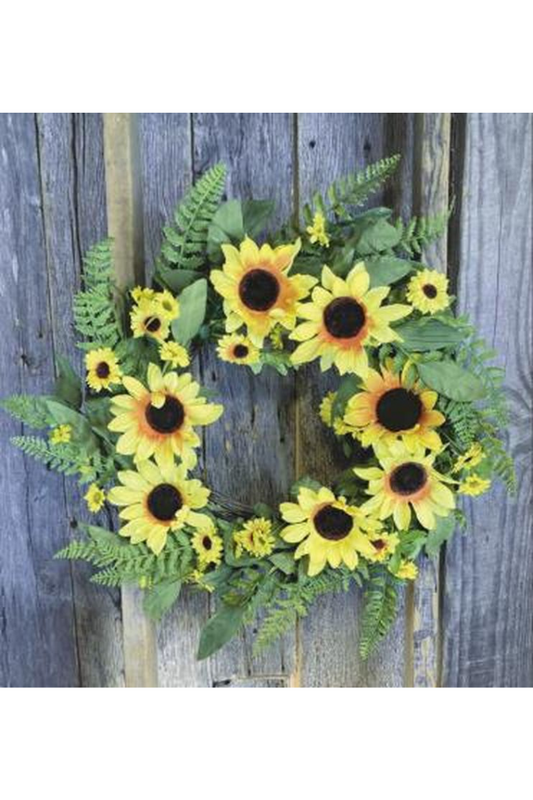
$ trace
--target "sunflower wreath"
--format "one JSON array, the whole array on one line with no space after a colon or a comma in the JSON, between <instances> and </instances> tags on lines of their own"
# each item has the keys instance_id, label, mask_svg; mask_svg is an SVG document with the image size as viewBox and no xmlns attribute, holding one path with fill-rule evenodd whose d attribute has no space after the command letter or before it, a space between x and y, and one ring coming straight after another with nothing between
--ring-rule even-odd
<instances>
[{"instance_id":1,"label":"sunflower wreath","mask_svg":"<svg viewBox=\"0 0 533 800\"><path fill-rule=\"evenodd\" d=\"M201 634L198 658L208 657L260 614L256 652L289 629L319 595L359 585L365 593L360 640L361 656L366 657L394 621L399 586L417 578L417 558L435 555L465 519L457 507L457 496L485 493L495 475L513 490L514 468L499 435L508 422L501 370L487 363L493 356L465 317L452 314L447 278L420 261L423 250L446 229L449 213L401 222L386 207L357 211L397 168L397 155L333 183L324 197L317 193L303 211L304 224L290 223L258 245L273 210L273 202L256 200L221 202L226 167L217 164L196 183L176 210L172 225L165 227L152 288L136 287L122 297L113 284L112 241L99 242L85 257L83 290L74 297L74 321L85 356L85 388L66 358L58 359L56 388L51 396L20 395L3 400L4 408L25 424L49 434L16 436L12 441L25 453L89 486L84 497L91 512L117 505L120 525L84 525L85 539L71 542L56 557L87 561L99 570L90 579L107 587L133 583L145 590L145 612L157 619L176 602L184 584L214 594L217 608ZM342 376L337 391L327 394L317 412L341 443L349 465L328 487L302 476L278 508L244 506L210 491L192 472L196 466L200 427L214 424L223 412L191 374L191 360L207 342L215 342L219 359L259 373L266 366L284 374L314 360Z\"/></svg>"}]
</instances>

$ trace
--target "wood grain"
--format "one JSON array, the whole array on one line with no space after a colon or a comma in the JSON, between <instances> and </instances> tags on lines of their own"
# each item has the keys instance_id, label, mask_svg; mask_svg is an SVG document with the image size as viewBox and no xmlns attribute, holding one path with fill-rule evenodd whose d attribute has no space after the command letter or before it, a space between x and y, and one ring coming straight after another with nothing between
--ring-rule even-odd
<instances>
[{"instance_id":1,"label":"wood grain","mask_svg":"<svg viewBox=\"0 0 533 800\"><path fill-rule=\"evenodd\" d=\"M80 375L84 374L82 353L75 345L72 309L72 295L79 289L82 257L89 247L107 235L103 150L102 120L98 115L45 114L37 116L37 123L47 264L54 349L59 354L66 355ZM124 669L122 647L122 619L119 590L103 590L88 581L91 569L76 562L72 566L78 648L81 681L84 686L111 686L124 684ZM62 529L70 530L73 537L79 521L95 523L95 517L88 512L80 490L72 478L63 480L62 493L67 511ZM103 514L98 524L107 524Z\"/></svg>"},{"instance_id":2,"label":"wood grain","mask_svg":"<svg viewBox=\"0 0 533 800\"><path fill-rule=\"evenodd\" d=\"M468 535L454 539L446 554L444 625L443 685L449 686L494 687L529 686L533 685L533 549L531 499L532 435L531 416L532 365L531 361L532 285L532 116L521 114L468 115L466 123L462 194L460 200L460 232L458 293L460 310L468 312L487 342L498 350L497 363L506 368L506 381L511 403L511 420L507 441L516 460L518 487L516 498L509 499L497 483L487 496L464 504L468 519Z\"/></svg>"},{"instance_id":3,"label":"wood grain","mask_svg":"<svg viewBox=\"0 0 533 800\"><path fill-rule=\"evenodd\" d=\"M410 213L412 196L413 119L403 115L355 114L305 114L298 117L299 184L300 202L304 203L314 189L326 190L333 177L341 176L378 159L399 152L405 156L400 177L384 195L372 198L372 203L387 202L404 214ZM368 663L363 664L358 654L358 625L361 608L360 592L354 590L335 597L326 597L316 604L300 629L301 636L299 673L302 685L317 686L398 686L404 683L407 641L404 598L400 599L398 620L391 634ZM318 419L318 408L323 395L338 385L339 376L330 372L322 376L316 364L301 371L298 378L298 474L307 474L330 485L333 475L347 467L333 437Z\"/></svg>"},{"instance_id":4,"label":"wood grain","mask_svg":"<svg viewBox=\"0 0 533 800\"><path fill-rule=\"evenodd\" d=\"M143 281L143 261L142 220L137 122L131 114L104 114L104 145L106 180L106 191L109 235L114 239L113 255L117 285L124 287ZM125 678L127 687L151 687L157 685L157 659L154 624L147 618L142 609L142 591L128 586L122 589L123 636Z\"/></svg>"},{"instance_id":5,"label":"wood grain","mask_svg":"<svg viewBox=\"0 0 533 800\"><path fill-rule=\"evenodd\" d=\"M43 473L43 465L24 457L9 444L9 437L30 432L2 412L0 419L1 448L4 454L0 474L0 487L3 500L2 517L2 556L0 560L0 686L53 687L78 686L80 682L80 665L78 661L78 640L72 580L69 563L53 561L53 554L64 544L68 515L61 476ZM4 115L0 116L0 294L3 312L0 318L0 393L2 397L16 393L45 393L50 391L54 375L54 341L50 304L36 124L34 115Z\"/></svg>"}]
</instances>

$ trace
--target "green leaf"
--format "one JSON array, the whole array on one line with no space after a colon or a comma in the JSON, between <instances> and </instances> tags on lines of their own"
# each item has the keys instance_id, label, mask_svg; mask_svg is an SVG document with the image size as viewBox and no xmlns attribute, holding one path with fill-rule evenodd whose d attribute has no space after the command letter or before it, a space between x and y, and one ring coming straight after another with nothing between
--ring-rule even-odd
<instances>
[{"instance_id":1,"label":"green leaf","mask_svg":"<svg viewBox=\"0 0 533 800\"><path fill-rule=\"evenodd\" d=\"M378 286L388 285L396 282L400 280L416 268L420 267L419 263L391 256L382 256L378 258L368 259L366 262L366 267L370 277L370 284L371 288Z\"/></svg>"},{"instance_id":2,"label":"green leaf","mask_svg":"<svg viewBox=\"0 0 533 800\"><path fill-rule=\"evenodd\" d=\"M482 381L475 375L451 361L440 361L438 362L421 363L417 365L419 376L426 385L445 397L462 402L470 402L481 399L486 394Z\"/></svg>"},{"instance_id":3,"label":"green leaf","mask_svg":"<svg viewBox=\"0 0 533 800\"><path fill-rule=\"evenodd\" d=\"M343 377L336 392L335 399L332 408L332 417L335 418L343 415L348 401L360 388L361 380L355 375L348 375Z\"/></svg>"},{"instance_id":4,"label":"green leaf","mask_svg":"<svg viewBox=\"0 0 533 800\"><path fill-rule=\"evenodd\" d=\"M235 635L241 626L246 609L246 604L236 606L223 605L220 609L206 624L201 633L197 659L202 660L208 657L217 651Z\"/></svg>"},{"instance_id":5,"label":"green leaf","mask_svg":"<svg viewBox=\"0 0 533 800\"><path fill-rule=\"evenodd\" d=\"M456 527L456 522L453 516L447 517L439 517L436 528L428 533L427 539L425 545L425 550L428 556L432 557L437 555L442 544L450 539Z\"/></svg>"},{"instance_id":6,"label":"green leaf","mask_svg":"<svg viewBox=\"0 0 533 800\"><path fill-rule=\"evenodd\" d=\"M270 562L278 569L286 575L293 574L296 570L297 566L293 554L286 552L279 552L272 554L269 558Z\"/></svg>"},{"instance_id":7,"label":"green leaf","mask_svg":"<svg viewBox=\"0 0 533 800\"><path fill-rule=\"evenodd\" d=\"M240 201L233 199L221 204L214 216L212 225L217 227L227 235L226 241L231 240L236 240L241 241L244 237L243 211Z\"/></svg>"},{"instance_id":8,"label":"green leaf","mask_svg":"<svg viewBox=\"0 0 533 800\"><path fill-rule=\"evenodd\" d=\"M207 295L207 281L204 279L200 279L183 290L179 298L180 304L180 316L172 323L172 332L175 339L181 344L186 345L191 341L198 332L205 318L206 313Z\"/></svg>"},{"instance_id":9,"label":"green leaf","mask_svg":"<svg viewBox=\"0 0 533 800\"><path fill-rule=\"evenodd\" d=\"M271 216L275 208L275 202L267 200L249 200L242 203L242 210L244 233L254 239L264 228L268 220Z\"/></svg>"},{"instance_id":10,"label":"green leaf","mask_svg":"<svg viewBox=\"0 0 533 800\"><path fill-rule=\"evenodd\" d=\"M182 584L181 580L172 580L163 582L155 585L148 591L144 599L143 608L146 614L152 619L159 621L165 612L175 603L179 596Z\"/></svg>"},{"instance_id":11,"label":"green leaf","mask_svg":"<svg viewBox=\"0 0 533 800\"><path fill-rule=\"evenodd\" d=\"M186 287L198 279L199 271L181 268L173 269L161 264L155 276L155 280L166 286L169 290L175 294L179 294Z\"/></svg>"},{"instance_id":12,"label":"green leaf","mask_svg":"<svg viewBox=\"0 0 533 800\"><path fill-rule=\"evenodd\" d=\"M361 255L371 255L375 253L390 250L400 241L401 235L396 228L384 219L380 219L374 223L365 227L357 243L357 252Z\"/></svg>"},{"instance_id":13,"label":"green leaf","mask_svg":"<svg viewBox=\"0 0 533 800\"><path fill-rule=\"evenodd\" d=\"M46 406L56 425L69 424L72 428L72 440L77 443L84 446L88 454L98 450L98 441L91 428L86 418L76 411L60 402L52 399L53 400L46 400Z\"/></svg>"},{"instance_id":14,"label":"green leaf","mask_svg":"<svg viewBox=\"0 0 533 800\"><path fill-rule=\"evenodd\" d=\"M411 351L431 351L456 345L464 340L464 331L460 328L445 323L437 319L424 318L417 320L409 320L394 328L395 332L402 336L402 347Z\"/></svg>"},{"instance_id":15,"label":"green leaf","mask_svg":"<svg viewBox=\"0 0 533 800\"><path fill-rule=\"evenodd\" d=\"M77 374L66 357L62 356L58 356L56 360L58 372L58 377L55 383L54 394L60 399L76 409L80 409L82 398L82 389L81 382Z\"/></svg>"},{"instance_id":16,"label":"green leaf","mask_svg":"<svg viewBox=\"0 0 533 800\"><path fill-rule=\"evenodd\" d=\"M292 484L290 488L290 495L295 498L297 497L300 490L303 487L311 489L314 491L318 491L322 485L317 481L308 476L302 476L299 480Z\"/></svg>"}]
</instances>

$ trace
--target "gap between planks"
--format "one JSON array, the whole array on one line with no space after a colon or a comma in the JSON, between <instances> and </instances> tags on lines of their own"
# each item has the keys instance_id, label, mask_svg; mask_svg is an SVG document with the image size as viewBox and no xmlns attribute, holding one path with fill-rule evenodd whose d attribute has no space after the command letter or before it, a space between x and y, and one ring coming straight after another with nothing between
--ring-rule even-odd
<instances>
[{"instance_id":1,"label":"gap between planks","mask_svg":"<svg viewBox=\"0 0 533 800\"><path fill-rule=\"evenodd\" d=\"M103 115L105 175L109 235L114 239L113 257L117 286L123 288L136 282L142 282L144 276L142 208L137 122L135 114L107 114ZM138 588L122 587L123 640L126 687L157 687L157 656L155 626L145 615L142 608L142 593Z\"/></svg>"}]
</instances>

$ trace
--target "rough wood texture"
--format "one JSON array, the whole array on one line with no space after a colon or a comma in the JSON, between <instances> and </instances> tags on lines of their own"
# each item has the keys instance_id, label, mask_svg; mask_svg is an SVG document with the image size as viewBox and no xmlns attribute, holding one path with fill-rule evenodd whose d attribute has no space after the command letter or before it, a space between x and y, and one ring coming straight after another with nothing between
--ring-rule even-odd
<instances>
[{"instance_id":1,"label":"rough wood texture","mask_svg":"<svg viewBox=\"0 0 533 800\"><path fill-rule=\"evenodd\" d=\"M386 197L372 197L372 204L384 200L404 214L409 214L411 209L412 185L413 119L405 115L310 114L298 116L299 187L301 204L315 188L325 190L333 178L350 172L384 156L399 152L405 156L400 177L387 192ZM397 623L389 638L367 664L363 664L358 654L359 615L362 607L360 593L354 590L346 594L320 600L300 628L301 635L299 672L302 685L323 686L402 685L404 681L406 646L405 605L401 597ZM338 385L339 376L331 373L321 375L317 365L313 364L300 372L298 378L298 472L329 483L332 476L347 467L343 457L334 446L334 439L318 418L318 407L324 394Z\"/></svg>"},{"instance_id":2,"label":"rough wood texture","mask_svg":"<svg viewBox=\"0 0 533 800\"><path fill-rule=\"evenodd\" d=\"M412 663L408 664L407 684L419 687L435 687L439 682L440 644L440 621L439 586L440 558L429 559L422 557L419 562L419 575L416 583L408 588L409 605L412 599ZM444 212L449 204L449 182L451 123L450 114L419 114L416 123L415 211L420 215L431 216ZM447 235L446 233L424 251L421 260L431 268L447 272Z\"/></svg>"},{"instance_id":3,"label":"rough wood texture","mask_svg":"<svg viewBox=\"0 0 533 800\"><path fill-rule=\"evenodd\" d=\"M138 141L136 121L131 114L104 114L104 144L109 235L114 239L114 266L118 285L124 287L143 281L143 250ZM149 687L157 685L157 660L154 624L147 618L142 609L142 591L131 587L123 587L122 592L123 638L126 686L131 687Z\"/></svg>"},{"instance_id":4,"label":"rough wood texture","mask_svg":"<svg viewBox=\"0 0 533 800\"><path fill-rule=\"evenodd\" d=\"M515 500L510 500L498 484L481 501L465 503L469 533L464 537L457 537L447 549L444 607L444 646L443 683L447 686L533 686L533 547L531 505L532 467L531 412L532 366L531 361L532 285L532 119L530 115L482 115L468 115L466 126L462 192L460 197L459 308L469 313L488 343L499 350L497 362L506 369L506 381L511 401L510 447L516 459L518 490Z\"/></svg>"}]
</instances>

